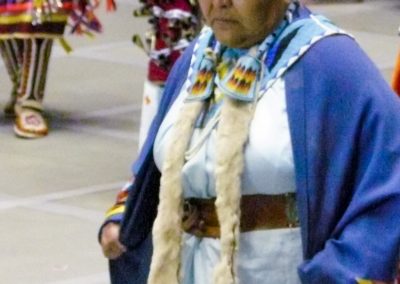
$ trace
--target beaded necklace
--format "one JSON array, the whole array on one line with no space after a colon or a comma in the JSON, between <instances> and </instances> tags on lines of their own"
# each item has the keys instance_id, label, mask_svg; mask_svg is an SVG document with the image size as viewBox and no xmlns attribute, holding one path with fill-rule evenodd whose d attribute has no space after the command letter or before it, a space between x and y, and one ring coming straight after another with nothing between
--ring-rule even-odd
<instances>
[{"instance_id":1,"label":"beaded necklace","mask_svg":"<svg viewBox=\"0 0 400 284\"><path fill-rule=\"evenodd\" d=\"M260 92L261 80L266 77L268 71L268 65L265 66L263 62L267 61L272 62L276 53L276 49L271 49L276 40L282 32L292 21L294 11L298 8L299 4L296 0L289 4L284 18L272 34L267 36L262 43L247 50L239 50L223 46L217 43L214 37L211 37L202 57L197 70L193 74L192 84L189 88L189 94L185 101L201 100L205 101L203 109L195 123L195 128L201 128L201 132L192 144L185 154L185 160L191 159L200 149L213 129L216 127L220 119L222 99L225 95L233 99L244 102L255 104L260 97Z\"/></svg>"},{"instance_id":2,"label":"beaded necklace","mask_svg":"<svg viewBox=\"0 0 400 284\"><path fill-rule=\"evenodd\" d=\"M269 62L273 60L270 58L275 56L276 50L270 50L272 45L286 27L292 22L293 14L299 5L298 1L292 1L287 8L284 18L278 26L272 33L268 35L260 45L250 48L246 54L236 58L234 49L218 44L214 36L210 37L209 41L203 55L199 58L200 63L194 65L199 67L193 72L191 82L193 82L189 90L189 96L185 99L188 101L209 99L213 94L216 86L226 95L238 100L249 102L253 101L257 98L256 89L257 82L262 79L261 73L266 71L263 63L267 57ZM222 61L219 65L218 69L229 68L235 61L235 65L220 81L217 75L217 67L218 59Z\"/></svg>"}]
</instances>

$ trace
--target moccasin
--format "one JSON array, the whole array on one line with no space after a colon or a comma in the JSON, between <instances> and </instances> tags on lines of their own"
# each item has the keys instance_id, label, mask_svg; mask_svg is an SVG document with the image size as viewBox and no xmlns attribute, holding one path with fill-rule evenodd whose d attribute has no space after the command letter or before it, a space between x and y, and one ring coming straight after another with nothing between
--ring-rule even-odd
<instances>
[{"instance_id":1,"label":"moccasin","mask_svg":"<svg viewBox=\"0 0 400 284\"><path fill-rule=\"evenodd\" d=\"M42 112L38 110L29 108L21 108L17 111L16 115L14 127L14 131L16 135L21 138L26 138L31 139L43 137L48 134L48 127L47 122L43 116Z\"/></svg>"}]
</instances>

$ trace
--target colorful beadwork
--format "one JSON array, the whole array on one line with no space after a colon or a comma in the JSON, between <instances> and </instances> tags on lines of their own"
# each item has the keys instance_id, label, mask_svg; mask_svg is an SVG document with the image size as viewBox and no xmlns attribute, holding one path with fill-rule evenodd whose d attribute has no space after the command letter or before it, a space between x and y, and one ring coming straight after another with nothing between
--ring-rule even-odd
<instances>
[{"instance_id":1,"label":"colorful beadwork","mask_svg":"<svg viewBox=\"0 0 400 284\"><path fill-rule=\"evenodd\" d=\"M253 101L256 97L256 82L258 78L261 71L261 62L255 58L249 55L240 58L236 65L233 69L218 85L221 90L227 95L236 99L246 101Z\"/></svg>"},{"instance_id":2,"label":"colorful beadwork","mask_svg":"<svg viewBox=\"0 0 400 284\"><path fill-rule=\"evenodd\" d=\"M71 27L71 32L76 33L89 33L92 31L100 32L102 26L92 11L98 6L98 1L84 0L77 1L69 0L46 1L42 0L23 0L21 1L7 0L5 1L0 1L0 39L36 37L53 37L61 37L68 20Z\"/></svg>"},{"instance_id":3,"label":"colorful beadwork","mask_svg":"<svg viewBox=\"0 0 400 284\"><path fill-rule=\"evenodd\" d=\"M268 36L257 46L255 46L248 50L237 50L220 45L212 34L208 36L205 35L203 40L200 34L201 47L205 42L205 47L198 48L194 55L195 61L192 65L192 70L195 75L190 77L190 85L187 100L200 99L209 98L211 94L201 93L208 91L213 84L210 81L204 82L204 71L205 63L202 62L198 63L197 60L204 60L199 53L206 50L213 50L214 56L216 60L207 62L207 72L214 69L218 76L212 76L207 73L207 79L214 78L216 85L221 92L230 97L239 101L250 102L256 100L260 92L257 89L257 83L263 80L264 75L269 73L268 68L264 68L264 61L268 56L271 47L275 41L292 20L294 11L300 6L297 0L293 0L289 5L282 23ZM217 59L220 60L217 68L210 66L211 62L217 63ZM198 81L197 76L200 76Z\"/></svg>"},{"instance_id":4,"label":"colorful beadwork","mask_svg":"<svg viewBox=\"0 0 400 284\"><path fill-rule=\"evenodd\" d=\"M212 55L212 51L208 52L206 51L204 56L200 63L199 70L194 74L194 78L192 88L191 86L190 93L192 98L200 99L204 99L210 97L212 93L214 88L215 64L215 60Z\"/></svg>"}]
</instances>

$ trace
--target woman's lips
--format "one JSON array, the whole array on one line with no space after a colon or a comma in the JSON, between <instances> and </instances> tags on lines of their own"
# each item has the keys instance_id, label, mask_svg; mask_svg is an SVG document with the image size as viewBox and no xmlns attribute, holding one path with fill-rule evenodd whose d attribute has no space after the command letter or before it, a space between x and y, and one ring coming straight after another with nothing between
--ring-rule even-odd
<instances>
[{"instance_id":1,"label":"woman's lips","mask_svg":"<svg viewBox=\"0 0 400 284\"><path fill-rule=\"evenodd\" d=\"M236 21L232 19L226 18L216 18L212 20L212 27L217 28L229 28L233 25L236 24Z\"/></svg>"}]
</instances>

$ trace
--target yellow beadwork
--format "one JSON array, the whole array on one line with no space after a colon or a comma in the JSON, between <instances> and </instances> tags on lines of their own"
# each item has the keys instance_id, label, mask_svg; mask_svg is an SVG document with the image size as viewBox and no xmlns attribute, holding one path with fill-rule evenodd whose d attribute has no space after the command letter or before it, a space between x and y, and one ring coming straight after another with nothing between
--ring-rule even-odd
<instances>
[{"instance_id":1,"label":"yellow beadwork","mask_svg":"<svg viewBox=\"0 0 400 284\"><path fill-rule=\"evenodd\" d=\"M361 279L362 278L358 278L356 279L358 284L373 284L373 281L369 280Z\"/></svg>"}]
</instances>

